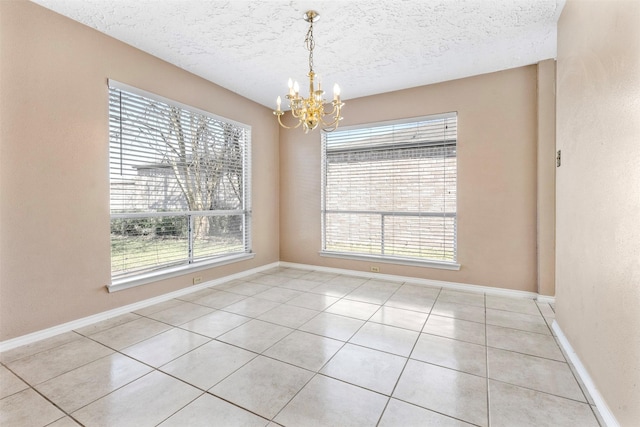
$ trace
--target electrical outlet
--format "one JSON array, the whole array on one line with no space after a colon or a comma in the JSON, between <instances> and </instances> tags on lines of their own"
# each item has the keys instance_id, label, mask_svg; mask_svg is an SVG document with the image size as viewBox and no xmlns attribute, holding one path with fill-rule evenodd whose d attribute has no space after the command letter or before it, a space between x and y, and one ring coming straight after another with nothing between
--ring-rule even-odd
<instances>
[{"instance_id":1,"label":"electrical outlet","mask_svg":"<svg viewBox=\"0 0 640 427\"><path fill-rule=\"evenodd\" d=\"M200 284L202 281L202 277L200 276L196 276L198 277L193 277L193 285Z\"/></svg>"},{"instance_id":2,"label":"electrical outlet","mask_svg":"<svg viewBox=\"0 0 640 427\"><path fill-rule=\"evenodd\" d=\"M370 269L371 272L376 272L376 273L380 272L380 268L377 266L371 266Z\"/></svg>"}]
</instances>

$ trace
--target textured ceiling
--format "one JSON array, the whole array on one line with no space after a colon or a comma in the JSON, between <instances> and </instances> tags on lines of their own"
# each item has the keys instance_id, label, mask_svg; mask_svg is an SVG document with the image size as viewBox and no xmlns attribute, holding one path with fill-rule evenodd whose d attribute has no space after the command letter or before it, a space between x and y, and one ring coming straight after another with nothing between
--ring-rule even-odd
<instances>
[{"instance_id":1,"label":"textured ceiling","mask_svg":"<svg viewBox=\"0 0 640 427\"><path fill-rule=\"evenodd\" d=\"M301 18L306 10L313 9L320 13L320 19L314 26L314 70L322 76L323 86L330 89L335 81L341 85L343 100L444 81L536 63L556 56L556 25L565 0L388 0L316 1L118 0L32 0L39 4L87 25L264 105L273 107L277 96L286 93L288 76L297 79L305 89L308 69L308 53L303 46L308 24Z\"/></svg>"}]
</instances>

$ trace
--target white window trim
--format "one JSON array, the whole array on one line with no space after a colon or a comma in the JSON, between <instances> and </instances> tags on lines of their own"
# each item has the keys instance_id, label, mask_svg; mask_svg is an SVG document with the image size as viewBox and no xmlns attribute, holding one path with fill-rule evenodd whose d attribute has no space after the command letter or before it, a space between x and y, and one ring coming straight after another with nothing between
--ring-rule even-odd
<instances>
[{"instance_id":1,"label":"white window trim","mask_svg":"<svg viewBox=\"0 0 640 427\"><path fill-rule=\"evenodd\" d=\"M346 259L379 263L413 266L450 270L460 270L461 266L459 263L453 263L441 261L423 261L415 259L387 256L367 255L350 253L326 251L319 251L320 256L334 258Z\"/></svg>"},{"instance_id":2,"label":"white window trim","mask_svg":"<svg viewBox=\"0 0 640 427\"><path fill-rule=\"evenodd\" d=\"M255 257L255 253L244 253L236 254L175 267L167 268L153 272L149 272L115 280L107 286L109 292L115 292L175 277L184 275L211 268L251 259Z\"/></svg>"},{"instance_id":3,"label":"white window trim","mask_svg":"<svg viewBox=\"0 0 640 427\"><path fill-rule=\"evenodd\" d=\"M456 231L454 243L456 256L455 262L451 262L432 260L422 260L415 258L408 258L396 257L385 255L370 255L321 250L319 251L319 255L323 257L346 259L361 261L369 261L392 264L414 266L457 271L461 268L458 257L458 252L457 248L458 244ZM399 119L369 123L365 123L341 127L340 131L363 129L376 126L384 126L398 124L410 123L423 120L427 118L435 120L458 117L458 111L452 111L443 113L424 116ZM322 248L324 248L325 228L323 212L326 210L324 205L325 201L324 187L323 186L321 198L321 224ZM321 161L324 165L324 152L321 144ZM456 219L457 217L458 193L456 190ZM458 146L459 138L457 135L456 140L456 147ZM458 185L457 176L457 169L456 172L456 186ZM323 175L322 180L326 179Z\"/></svg>"},{"instance_id":4,"label":"white window trim","mask_svg":"<svg viewBox=\"0 0 640 427\"><path fill-rule=\"evenodd\" d=\"M252 151L251 143L248 144L249 154L244 158L249 164L243 166L246 177L246 187L249 197L242 211L249 223L245 224L247 228L245 246L249 252L236 253L172 267L164 268L157 270L115 279L111 279L111 283L106 286L109 293L114 292L196 272L203 270L243 261L255 258L255 254L252 250L252 201L251 197L252 169L251 157ZM252 130L251 126L198 108L157 94L140 89L112 79L107 79L107 87L121 90L169 104L231 124L237 127L244 128L251 134Z\"/></svg>"}]
</instances>

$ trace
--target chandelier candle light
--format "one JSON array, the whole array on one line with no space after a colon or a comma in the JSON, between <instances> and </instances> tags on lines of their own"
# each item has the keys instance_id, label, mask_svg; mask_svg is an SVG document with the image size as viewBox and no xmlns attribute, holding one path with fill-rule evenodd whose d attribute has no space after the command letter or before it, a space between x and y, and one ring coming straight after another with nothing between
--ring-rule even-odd
<instances>
[{"instance_id":1,"label":"chandelier candle light","mask_svg":"<svg viewBox=\"0 0 640 427\"><path fill-rule=\"evenodd\" d=\"M278 121L281 126L288 129L294 129L302 125L305 133L316 128L320 124L324 131L333 131L338 127L339 121L343 119L340 114L341 109L344 105L340 99L340 88L336 83L333 88L334 96L331 103L332 109L330 112L325 112L325 101L323 97L324 93L321 87L320 77L313 71L313 50L315 46L313 35L313 24L318 21L319 15L316 11L310 10L305 13L304 17L305 21L309 22L309 28L305 40L305 46L309 53L309 97L305 99L299 93L300 88L297 81L293 82L290 77L288 83L289 91L286 97L289 101L292 116L298 120L297 124L291 127L284 125L281 120L282 117L285 113L281 108L282 99L279 95L276 101L277 107L273 113L277 116ZM324 119L328 117L329 122ZM317 87L315 82L317 78Z\"/></svg>"}]
</instances>

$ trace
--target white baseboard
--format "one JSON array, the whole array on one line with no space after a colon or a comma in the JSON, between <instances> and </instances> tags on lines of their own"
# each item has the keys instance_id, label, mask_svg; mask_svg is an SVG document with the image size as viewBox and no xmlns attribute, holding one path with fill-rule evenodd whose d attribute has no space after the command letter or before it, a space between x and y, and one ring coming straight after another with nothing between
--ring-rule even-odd
<instances>
[{"instance_id":1,"label":"white baseboard","mask_svg":"<svg viewBox=\"0 0 640 427\"><path fill-rule=\"evenodd\" d=\"M28 344L101 321L137 310L155 304L195 292L199 290L280 266L284 267L319 271L377 279L404 282L418 285L443 288L468 292L483 293L490 295L534 299L540 300L541 296L532 292L514 290L462 283L442 281L403 276L360 271L286 262L279 261L196 285L187 287L176 291L79 319L29 334L0 342L0 353L20 346Z\"/></svg>"},{"instance_id":2,"label":"white baseboard","mask_svg":"<svg viewBox=\"0 0 640 427\"><path fill-rule=\"evenodd\" d=\"M538 294L531 292L499 288L477 285L463 283L442 281L405 276L393 275L344 269L286 262L280 261L279 266L285 267L326 272L340 274L346 274L354 276L384 280L404 282L419 285L434 287L439 287L467 292L483 293L491 295L532 299L537 298Z\"/></svg>"},{"instance_id":3,"label":"white baseboard","mask_svg":"<svg viewBox=\"0 0 640 427\"><path fill-rule=\"evenodd\" d=\"M0 353L24 345L48 338L86 326L101 321L134 311L155 304L192 293L213 286L232 280L241 278L246 276L277 267L279 263L275 262L270 264L265 265L216 279L144 300L69 322L39 331L4 341L0 343Z\"/></svg>"},{"instance_id":4,"label":"white baseboard","mask_svg":"<svg viewBox=\"0 0 640 427\"><path fill-rule=\"evenodd\" d=\"M559 343L575 368L578 374L591 396L601 416L607 427L620 427L618 422L606 403L593 381L588 372L575 352L560 327L558 323L554 320L552 327L557 337Z\"/></svg>"}]
</instances>

